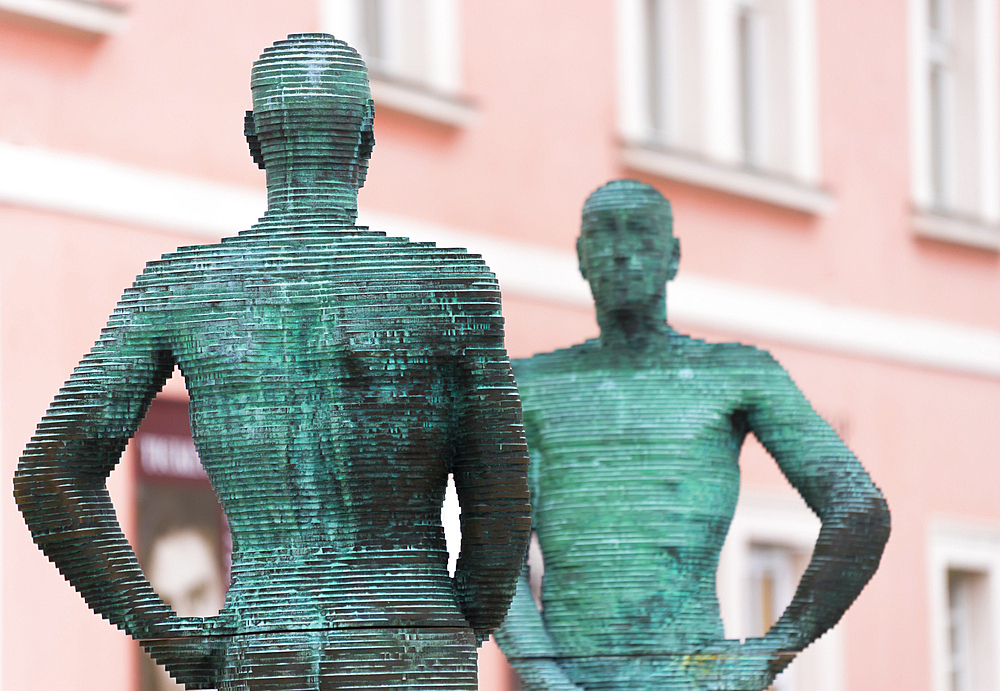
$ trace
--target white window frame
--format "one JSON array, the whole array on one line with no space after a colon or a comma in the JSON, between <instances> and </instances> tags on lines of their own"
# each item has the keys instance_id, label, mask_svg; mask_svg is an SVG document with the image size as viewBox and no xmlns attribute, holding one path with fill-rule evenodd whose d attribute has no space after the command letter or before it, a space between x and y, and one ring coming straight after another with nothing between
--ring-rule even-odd
<instances>
[{"instance_id":1,"label":"white window frame","mask_svg":"<svg viewBox=\"0 0 1000 691\"><path fill-rule=\"evenodd\" d=\"M976 160L965 162L966 171L956 170L957 145L951 132L961 124L954 122L954 110L962 106L953 105L941 114L945 127L942 144L949 151L935 172L934 131L929 70L932 62L947 68L951 59L948 50L952 12L946 9L941 35L934 37L930 26L931 0L909 0L909 44L911 191L914 209L912 223L916 236L1000 251L1000 93L1000 35L997 0L969 0L974 15L970 20L973 25L974 76L975 92L966 96L964 119L974 119L975 145L967 148L975 152ZM975 191L975 203L964 209L956 202L957 188L968 186ZM942 87L951 92L947 97L952 103L958 98L951 83ZM935 192L935 179L943 176L938 185L943 188ZM955 0L938 0L949 8Z\"/></svg>"},{"instance_id":2,"label":"white window frame","mask_svg":"<svg viewBox=\"0 0 1000 691\"><path fill-rule=\"evenodd\" d=\"M383 30L387 43L384 57L380 60L368 60L370 86L376 105L418 116L437 123L455 127L469 126L476 112L471 103L460 95L461 83L460 0L422 0L423 23L426 29L425 63L419 75L408 74L401 53L402 35L406 29L403 18L405 10L413 11L413 0L380 0L384 3ZM320 29L348 42L365 57L367 50L364 23L364 0L319 0Z\"/></svg>"},{"instance_id":3,"label":"white window frame","mask_svg":"<svg viewBox=\"0 0 1000 691\"><path fill-rule=\"evenodd\" d=\"M126 12L124 7L104 2L87 2L80 0L0 0L0 13L5 13L43 24L94 36L117 34L124 30L126 23Z\"/></svg>"},{"instance_id":4,"label":"white window frame","mask_svg":"<svg viewBox=\"0 0 1000 691\"><path fill-rule=\"evenodd\" d=\"M670 42L671 22L681 1L697 26L697 50L686 58L696 62L698 89L696 106L702 122L698 143L686 142L682 148L663 143L673 137L672 123L677 121L677 100L662 95L656 107L665 115L666 127L657 128L652 121L654 89L650 87L650 29L647 19L647 0L617 0L618 85L618 119L624 165L633 169L812 214L826 214L832 210L833 198L820 187L815 0L785 0L787 17L788 110L790 153L782 171L747 165L741 141L737 19L740 11L757 4L751 0L662 0L660 31ZM667 84L677 81L676 61L664 56L658 64ZM765 92L762 101L770 100Z\"/></svg>"},{"instance_id":5,"label":"white window frame","mask_svg":"<svg viewBox=\"0 0 1000 691\"><path fill-rule=\"evenodd\" d=\"M993 691L1000 689L1000 589L1000 526L988 526L938 518L930 524L928 535L928 583L930 602L930 621L932 680L932 691L952 691L950 678L949 599L948 575L951 570L971 572L985 576L988 601L987 616L992 629L990 645L992 653L983 657L992 661L992 669L983 670L986 676L985 684L975 688Z\"/></svg>"},{"instance_id":6,"label":"white window frame","mask_svg":"<svg viewBox=\"0 0 1000 691\"><path fill-rule=\"evenodd\" d=\"M812 552L821 525L819 520L796 495L749 491L743 490L740 496L736 511L721 555L716 579L719 602L727 638L736 639L749 628L743 619L747 616L748 581L751 546L756 544L785 548L807 561ZM800 691L846 691L842 633L838 624L800 654L779 678L784 684L777 686Z\"/></svg>"}]
</instances>

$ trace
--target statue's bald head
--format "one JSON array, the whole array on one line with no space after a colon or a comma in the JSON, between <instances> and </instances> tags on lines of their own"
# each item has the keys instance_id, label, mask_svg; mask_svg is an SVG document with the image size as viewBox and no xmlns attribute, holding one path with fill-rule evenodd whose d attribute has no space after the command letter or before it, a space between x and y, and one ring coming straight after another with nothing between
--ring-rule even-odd
<instances>
[{"instance_id":1,"label":"statue's bald head","mask_svg":"<svg viewBox=\"0 0 1000 691\"><path fill-rule=\"evenodd\" d=\"M361 185L373 144L373 109L366 67L359 54L344 42L326 34L295 34L267 48L253 66L251 78L253 109L247 115L247 135L255 160L263 167L306 160L335 159L339 168L351 169Z\"/></svg>"},{"instance_id":2,"label":"statue's bald head","mask_svg":"<svg viewBox=\"0 0 1000 691\"><path fill-rule=\"evenodd\" d=\"M667 223L658 230L672 234L672 213L670 203L659 191L647 184L628 179L620 179L608 182L589 195L584 204L582 212L583 233L587 232L588 226L592 225L603 212L622 212L641 209L646 209L648 213L659 213Z\"/></svg>"}]
</instances>

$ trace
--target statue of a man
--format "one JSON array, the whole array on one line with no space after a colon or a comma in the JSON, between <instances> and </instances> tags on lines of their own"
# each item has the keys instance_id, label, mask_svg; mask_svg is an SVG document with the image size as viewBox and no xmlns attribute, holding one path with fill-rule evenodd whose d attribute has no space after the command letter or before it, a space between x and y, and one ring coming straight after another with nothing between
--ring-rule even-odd
<instances>
[{"instance_id":1,"label":"statue of a man","mask_svg":"<svg viewBox=\"0 0 1000 691\"><path fill-rule=\"evenodd\" d=\"M835 624L876 570L890 527L885 500L853 454L811 407L787 374L767 352L735 343L711 344L679 334L666 321L666 283L675 276L679 257L669 202L648 185L622 179L601 187L585 201L578 250L581 270L593 290L600 338L514 363L531 453L532 522L544 557L543 611L537 611L525 576L497 639L528 689L758 690L767 686L795 654ZM717 562L736 504L739 486L738 456L746 435L754 433L823 524L812 559L790 606L762 639L725 641L715 589Z\"/></svg>"},{"instance_id":2,"label":"statue of a man","mask_svg":"<svg viewBox=\"0 0 1000 691\"><path fill-rule=\"evenodd\" d=\"M498 283L478 257L355 227L357 190L363 184L373 141L373 108L364 65L355 50L325 34L290 35L262 53L252 72L253 109L246 121L252 152L267 173L268 211L256 226L218 244L187 247L150 264L125 294L97 342L54 401L22 457L15 479L15 497L37 543L95 611L134 636L188 688L312 690L357 688L476 689L475 646L503 621L531 529L526 475L527 455L516 392L504 346ZM152 591L119 527L104 482L154 397L176 365L187 381L193 439L229 521L233 539L232 579L223 610L215 618L180 618ZM454 476L462 509L462 549L454 578L450 578L440 513L449 472Z\"/></svg>"}]
</instances>

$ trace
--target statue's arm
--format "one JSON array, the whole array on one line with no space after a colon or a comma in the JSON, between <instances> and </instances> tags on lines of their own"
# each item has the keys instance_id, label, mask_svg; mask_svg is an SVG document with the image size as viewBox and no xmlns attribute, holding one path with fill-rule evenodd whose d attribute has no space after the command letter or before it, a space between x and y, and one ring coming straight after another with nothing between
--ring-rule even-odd
<instances>
[{"instance_id":1,"label":"statue's arm","mask_svg":"<svg viewBox=\"0 0 1000 691\"><path fill-rule=\"evenodd\" d=\"M156 594L143 574L133 551L121 531L105 482L146 412L151 401L173 370L174 363L169 350L158 345L141 324L128 292L96 344L82 360L50 406L21 457L14 479L14 497L36 544L97 613L136 638L150 639L184 635L186 626Z\"/></svg>"},{"instance_id":2,"label":"statue's arm","mask_svg":"<svg viewBox=\"0 0 1000 691\"><path fill-rule=\"evenodd\" d=\"M528 455L521 418L519 400L503 342L502 321L499 317L499 294L496 290L466 345L461 377L461 398L455 436L455 451L451 467L461 508L461 546L454 581L461 609L481 642L502 623L514 593L516 582L528 541L530 529L530 508L527 481Z\"/></svg>"},{"instance_id":3,"label":"statue's arm","mask_svg":"<svg viewBox=\"0 0 1000 691\"><path fill-rule=\"evenodd\" d=\"M579 691L581 687L573 683L559 664L554 645L530 591L529 566L525 564L517 584L517 590L503 625L495 634L496 640L507 659L517 672L526 691Z\"/></svg>"},{"instance_id":4,"label":"statue's arm","mask_svg":"<svg viewBox=\"0 0 1000 691\"><path fill-rule=\"evenodd\" d=\"M823 523L812 558L790 604L762 640L746 642L750 645L762 645L764 649L793 652L800 651L836 624L876 571L890 531L890 517L886 501L862 465L829 425L815 412L784 370L766 354L759 353L762 375L750 394L747 417L751 430L776 461L784 474Z\"/></svg>"},{"instance_id":5,"label":"statue's arm","mask_svg":"<svg viewBox=\"0 0 1000 691\"><path fill-rule=\"evenodd\" d=\"M572 682L558 663L555 645L531 593L530 578L530 567L526 560L521 572L514 597L504 623L495 633L496 640L507 659L518 673L526 691L578 691L582 688ZM524 420L531 456L531 466L529 472L529 481L532 498L536 503L539 496L536 478L543 460L538 452L537 431L532 423L532 416L526 411Z\"/></svg>"}]
</instances>

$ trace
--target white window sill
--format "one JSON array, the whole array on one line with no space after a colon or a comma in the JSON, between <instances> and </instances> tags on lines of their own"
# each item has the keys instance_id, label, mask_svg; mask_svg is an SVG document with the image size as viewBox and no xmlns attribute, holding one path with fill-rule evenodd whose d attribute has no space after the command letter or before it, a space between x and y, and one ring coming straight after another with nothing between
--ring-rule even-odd
<instances>
[{"instance_id":1,"label":"white window sill","mask_svg":"<svg viewBox=\"0 0 1000 691\"><path fill-rule=\"evenodd\" d=\"M417 85L395 81L377 74L373 74L369 77L372 97L376 104L376 110L380 106L393 110L412 115L440 124L452 127L467 127L475 117L475 108L471 103L453 96L438 93Z\"/></svg>"},{"instance_id":2,"label":"white window sill","mask_svg":"<svg viewBox=\"0 0 1000 691\"><path fill-rule=\"evenodd\" d=\"M126 18L125 8L95 0L0 0L0 12L58 27L77 31L92 35L106 35L119 33L124 29Z\"/></svg>"},{"instance_id":3,"label":"white window sill","mask_svg":"<svg viewBox=\"0 0 1000 691\"><path fill-rule=\"evenodd\" d=\"M977 219L961 218L928 211L918 211L913 212L912 219L913 229L916 236L923 238L970 246L980 249L1000 251L1000 226L988 223Z\"/></svg>"},{"instance_id":4,"label":"white window sill","mask_svg":"<svg viewBox=\"0 0 1000 691\"><path fill-rule=\"evenodd\" d=\"M834 204L833 197L826 191L806 184L742 168L733 167L696 157L639 144L626 143L622 150L625 165L634 170L751 199L813 215L826 215L832 211Z\"/></svg>"}]
</instances>

